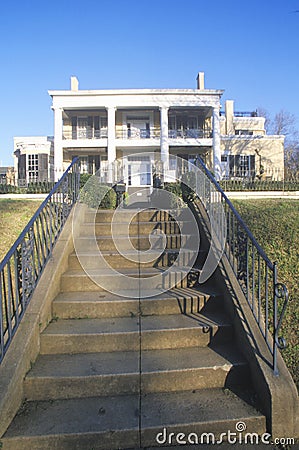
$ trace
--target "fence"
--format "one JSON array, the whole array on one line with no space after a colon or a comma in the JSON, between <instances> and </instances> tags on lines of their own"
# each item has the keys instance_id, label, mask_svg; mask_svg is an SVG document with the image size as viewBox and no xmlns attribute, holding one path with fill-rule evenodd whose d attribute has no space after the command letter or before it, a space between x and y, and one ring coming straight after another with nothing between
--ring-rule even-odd
<instances>
[{"instance_id":1,"label":"fence","mask_svg":"<svg viewBox=\"0 0 299 450\"><path fill-rule=\"evenodd\" d=\"M219 183L221 187L224 191L284 191L282 192L291 191L299 191L299 180L285 181L279 181L271 180L267 181L261 180L248 180L245 179L241 180L223 180Z\"/></svg>"},{"instance_id":2,"label":"fence","mask_svg":"<svg viewBox=\"0 0 299 450\"><path fill-rule=\"evenodd\" d=\"M80 178L77 157L69 167L36 212L0 264L0 362L1 362L24 314L38 281L49 258L59 235L79 194L79 184Z\"/></svg>"}]
</instances>

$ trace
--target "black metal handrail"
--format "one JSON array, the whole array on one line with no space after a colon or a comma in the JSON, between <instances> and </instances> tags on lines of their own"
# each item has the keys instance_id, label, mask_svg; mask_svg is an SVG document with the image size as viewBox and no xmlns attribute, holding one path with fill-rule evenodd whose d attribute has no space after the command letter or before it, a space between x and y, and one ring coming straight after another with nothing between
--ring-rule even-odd
<instances>
[{"instance_id":1,"label":"black metal handrail","mask_svg":"<svg viewBox=\"0 0 299 450\"><path fill-rule=\"evenodd\" d=\"M277 271L277 263L270 260L245 223L202 160L198 157L196 164L201 170L212 185L217 193L217 201L221 203L224 214L226 230L225 239L224 252L234 272L258 325L272 356L272 360L271 364L275 375L278 375L277 360L277 348L281 349L285 348L286 344L285 340L280 336L280 330L288 302L288 291L285 285L278 282ZM208 198L204 199L205 206L209 205L211 194L211 189L206 189L205 191Z\"/></svg>"},{"instance_id":2,"label":"black metal handrail","mask_svg":"<svg viewBox=\"0 0 299 450\"><path fill-rule=\"evenodd\" d=\"M54 246L72 208L77 199L79 192L80 176L78 168L78 157L71 164L43 202L6 255L0 264L0 362L2 361L28 305L38 281L48 260L52 253Z\"/></svg>"}]
</instances>

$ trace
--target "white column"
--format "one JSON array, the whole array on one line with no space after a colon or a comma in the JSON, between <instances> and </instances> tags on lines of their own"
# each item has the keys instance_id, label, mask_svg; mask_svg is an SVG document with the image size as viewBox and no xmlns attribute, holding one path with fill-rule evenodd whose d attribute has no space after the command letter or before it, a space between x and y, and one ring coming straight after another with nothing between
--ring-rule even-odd
<instances>
[{"instance_id":1,"label":"white column","mask_svg":"<svg viewBox=\"0 0 299 450\"><path fill-rule=\"evenodd\" d=\"M63 123L62 118L62 114L63 108L55 108L54 111L54 174L55 182L59 180L63 174L63 152L62 137Z\"/></svg>"},{"instance_id":2,"label":"white column","mask_svg":"<svg viewBox=\"0 0 299 450\"><path fill-rule=\"evenodd\" d=\"M161 152L161 159L164 164L164 166L168 169L169 154L169 150L168 129L168 112L169 108L167 107L161 107L160 110L160 118L161 136L160 140Z\"/></svg>"},{"instance_id":3,"label":"white column","mask_svg":"<svg viewBox=\"0 0 299 450\"><path fill-rule=\"evenodd\" d=\"M220 130L219 107L215 107L214 109L213 107L213 170L216 180L220 180L221 176L221 159L220 134Z\"/></svg>"},{"instance_id":4,"label":"white column","mask_svg":"<svg viewBox=\"0 0 299 450\"><path fill-rule=\"evenodd\" d=\"M115 130L115 116L116 108L114 107L108 107L108 159L108 163L113 162L116 158L116 149Z\"/></svg>"},{"instance_id":5,"label":"white column","mask_svg":"<svg viewBox=\"0 0 299 450\"><path fill-rule=\"evenodd\" d=\"M115 161L116 157L116 152L115 129L115 116L116 108L114 107L109 107L107 108L108 118L108 129L107 136L108 146L107 150L108 154L108 183L112 183L114 181L113 168L113 162Z\"/></svg>"}]
</instances>

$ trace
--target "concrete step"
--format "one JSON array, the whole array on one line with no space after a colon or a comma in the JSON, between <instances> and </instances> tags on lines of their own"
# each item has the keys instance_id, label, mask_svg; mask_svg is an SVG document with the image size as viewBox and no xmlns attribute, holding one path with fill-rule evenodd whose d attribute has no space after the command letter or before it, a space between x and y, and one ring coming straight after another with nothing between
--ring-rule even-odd
<instances>
[{"instance_id":1,"label":"concrete step","mask_svg":"<svg viewBox=\"0 0 299 450\"><path fill-rule=\"evenodd\" d=\"M92 449L97 450L138 449L149 447L173 446L179 442L175 439L183 439L182 432L187 437L200 438L203 433L214 433L214 438L218 440L221 433L236 432L236 422L243 421L246 425L246 432L261 434L266 430L265 417L252 406L250 398L243 400L229 390L212 389L165 393L155 393L143 395L128 395L59 400L25 402L2 439L4 450L69 450Z\"/></svg>"},{"instance_id":2,"label":"concrete step","mask_svg":"<svg viewBox=\"0 0 299 450\"><path fill-rule=\"evenodd\" d=\"M99 396L114 395L122 395L132 393L138 393L141 388L141 393L181 391L188 390L191 386L195 389L203 389L219 387L231 387L248 384L248 367L246 361L235 348L227 349L224 345L220 346L197 348L177 348L160 350L145 350L141 352L141 359L139 352L122 352L56 355L40 355L31 371L27 374L24 384L24 395L27 400L43 400L88 397L92 393Z\"/></svg>"},{"instance_id":3,"label":"concrete step","mask_svg":"<svg viewBox=\"0 0 299 450\"><path fill-rule=\"evenodd\" d=\"M198 313L203 310L207 313L222 312L222 298L218 293L202 286L200 290L186 288L176 289L172 289L166 292L162 292L158 291L155 296L151 290L147 293L143 291L143 299L136 298L135 292L129 291L124 292L124 298L105 291L99 292L68 292L60 293L53 302L52 310L53 316L66 319L73 318L129 317L139 314L146 315L181 314L182 313Z\"/></svg>"},{"instance_id":4,"label":"concrete step","mask_svg":"<svg viewBox=\"0 0 299 450\"><path fill-rule=\"evenodd\" d=\"M40 354L52 354L59 353L63 354L72 353L85 353L137 350L139 349L139 317L127 317L125 318L87 319L79 319L59 320L51 322L41 335L40 340Z\"/></svg>"},{"instance_id":5,"label":"concrete step","mask_svg":"<svg viewBox=\"0 0 299 450\"><path fill-rule=\"evenodd\" d=\"M217 440L222 433L226 433L230 430L236 433L236 423L241 421L246 424L246 432L256 433L260 435L265 432L266 426L265 417L252 406L250 397L244 401L227 389L224 390L215 388L171 393L158 393L148 394L141 398L141 447L152 447L171 446L177 443L176 438L183 438L177 433L184 433L186 439L190 434L190 438L195 438L194 434L199 437L198 443L200 444L201 435L205 433L214 433ZM202 436L205 440L206 435Z\"/></svg>"},{"instance_id":6,"label":"concrete step","mask_svg":"<svg viewBox=\"0 0 299 450\"><path fill-rule=\"evenodd\" d=\"M80 232L80 236L90 236L94 235L99 236L124 235L136 236L140 233L145 235L156 231L165 233L166 234L190 234L193 230L193 223L185 221L173 221L175 220L158 222L146 221L136 221L132 222L133 223L115 222L112 224L108 222L104 223L94 222L85 222L81 225Z\"/></svg>"},{"instance_id":7,"label":"concrete step","mask_svg":"<svg viewBox=\"0 0 299 450\"><path fill-rule=\"evenodd\" d=\"M112 220L118 223L131 222L129 223L140 222L162 222L179 220L184 221L190 219L190 210L186 208L166 210L148 209L144 208L132 209L123 209L119 208L116 210L100 210L100 208L97 212L94 210L86 210L84 218L86 222L111 223Z\"/></svg>"},{"instance_id":8,"label":"concrete step","mask_svg":"<svg viewBox=\"0 0 299 450\"><path fill-rule=\"evenodd\" d=\"M146 252L130 251L128 250L122 253L109 251L94 252L76 253L72 253L69 258L69 269L73 270L77 270L83 267L85 269L97 269L101 267L105 268L107 264L112 267L117 269L143 267L141 268L156 267L169 267L173 265L179 255L180 264L186 266L192 266L195 260L195 256L193 250L183 249L172 249L161 251L149 250Z\"/></svg>"},{"instance_id":9,"label":"concrete step","mask_svg":"<svg viewBox=\"0 0 299 450\"><path fill-rule=\"evenodd\" d=\"M212 318L207 314L193 314L187 315L181 314L173 315L138 317L138 315L130 317L122 317L95 319L61 319L51 322L41 335L40 346L40 354L54 354L107 352L146 349L167 349L206 346L216 342L227 342L232 336L232 330L231 325L224 316L219 313Z\"/></svg>"},{"instance_id":10,"label":"concrete step","mask_svg":"<svg viewBox=\"0 0 299 450\"><path fill-rule=\"evenodd\" d=\"M75 243L75 248L77 252L88 252L90 251L95 252L99 249L102 251L114 251L142 250L146 250L150 249L163 251L165 249L178 249L182 248L187 249L196 249L199 245L199 239L197 235L185 234L184 235L178 234L166 235L162 233L158 233L154 234L128 237L127 235L108 236L97 237L95 236L85 236L76 238Z\"/></svg>"},{"instance_id":11,"label":"concrete step","mask_svg":"<svg viewBox=\"0 0 299 450\"><path fill-rule=\"evenodd\" d=\"M200 271L192 270L188 267L177 267L174 265L169 268L167 267L136 268L106 269L90 269L86 272L82 270L69 270L64 273L61 278L61 292L68 292L95 291L111 291L121 296L123 292L132 289L135 293L134 297L145 297L142 293L144 291L168 290L174 287L189 287L190 283L194 283Z\"/></svg>"}]
</instances>

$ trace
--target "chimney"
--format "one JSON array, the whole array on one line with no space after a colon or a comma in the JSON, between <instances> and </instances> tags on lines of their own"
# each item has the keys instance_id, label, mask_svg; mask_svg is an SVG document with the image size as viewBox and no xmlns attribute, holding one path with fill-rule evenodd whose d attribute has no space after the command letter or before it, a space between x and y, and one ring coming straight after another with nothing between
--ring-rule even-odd
<instances>
[{"instance_id":1,"label":"chimney","mask_svg":"<svg viewBox=\"0 0 299 450\"><path fill-rule=\"evenodd\" d=\"M226 133L227 135L231 135L235 133L234 130L234 125L233 121L234 115L234 101L232 100L227 100L225 103L225 107L226 125Z\"/></svg>"},{"instance_id":2,"label":"chimney","mask_svg":"<svg viewBox=\"0 0 299 450\"><path fill-rule=\"evenodd\" d=\"M197 78L197 89L202 90L204 90L205 89L204 84L204 72L199 72Z\"/></svg>"},{"instance_id":3,"label":"chimney","mask_svg":"<svg viewBox=\"0 0 299 450\"><path fill-rule=\"evenodd\" d=\"M78 91L79 87L79 82L77 78L78 77L72 76L71 77L71 90L74 91Z\"/></svg>"}]
</instances>

